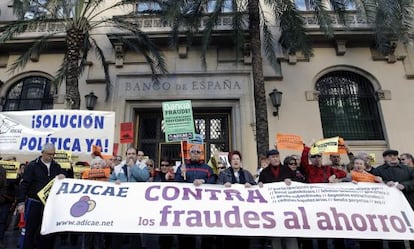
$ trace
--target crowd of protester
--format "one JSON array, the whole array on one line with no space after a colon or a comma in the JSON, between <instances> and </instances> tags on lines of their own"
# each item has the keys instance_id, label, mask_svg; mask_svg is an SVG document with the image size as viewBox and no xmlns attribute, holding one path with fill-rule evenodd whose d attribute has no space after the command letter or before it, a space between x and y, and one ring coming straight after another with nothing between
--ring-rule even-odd
<instances>
[{"instance_id":1,"label":"crowd of protester","mask_svg":"<svg viewBox=\"0 0 414 249\"><path fill-rule=\"evenodd\" d=\"M230 188L235 184L241 184L248 188L254 185L262 186L267 183L280 182L290 185L293 181L305 183L317 183L370 182L395 186L403 192L412 208L414 208L414 159L411 154L389 149L383 152L383 164L377 166L371 165L372 159L368 153L362 152L354 155L346 145L348 164L342 163L340 153L329 153L329 164L324 164L322 159L324 155L319 153L312 154L309 147L305 146L302 155L292 154L282 159L277 147L266 152L266 157L259 158L260 164L254 175L243 167L242 154L238 151L228 152L228 161L230 165L226 165L214 154L208 163L202 160L203 148L199 145L193 145L189 151L190 158L178 166L169 157L163 157L157 162L145 156L144 151L129 146L124 157L118 155L106 159L98 152L92 153L90 162L75 162L74 166L81 166L85 169L81 173L72 169L62 169L53 159L56 150L53 144L45 144L39 157L29 163L21 164L16 179L6 179L6 171L0 166L0 248L6 248L3 242L6 227L18 228L13 218L21 212L25 214L26 228L25 239L19 246L24 249L55 249L55 239L58 235L63 243L70 243L88 249L121 249L123 244L129 244L131 249L140 249L148 247L148 234L63 233L65 234L39 235L43 206L36 194L42 188L52 179L57 176L61 178L65 177L114 182L116 185L125 182L165 182L169 181L193 183L196 187L205 184L220 184ZM359 249L382 248L384 245L390 249L406 249L404 241L360 240L355 239L299 238L292 237L278 238L252 238L244 236L202 235L184 235L168 234L158 236L158 248L163 249L190 249L194 248L209 249L233 248L238 249L248 249L253 239L261 248L286 249ZM2 159L16 161L16 158L10 157ZM409 241L410 247L414 248L414 241Z\"/></svg>"}]
</instances>

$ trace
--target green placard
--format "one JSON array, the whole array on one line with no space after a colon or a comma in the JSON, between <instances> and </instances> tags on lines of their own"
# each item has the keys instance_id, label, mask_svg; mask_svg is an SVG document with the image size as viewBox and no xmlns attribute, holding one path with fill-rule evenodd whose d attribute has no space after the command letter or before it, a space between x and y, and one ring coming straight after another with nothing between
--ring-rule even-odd
<instances>
[{"instance_id":1,"label":"green placard","mask_svg":"<svg viewBox=\"0 0 414 249\"><path fill-rule=\"evenodd\" d=\"M165 128L165 138L166 142L182 141L194 138L195 131L191 101L189 100L184 100L182 101L171 101L162 103L163 115L164 122Z\"/></svg>"}]
</instances>

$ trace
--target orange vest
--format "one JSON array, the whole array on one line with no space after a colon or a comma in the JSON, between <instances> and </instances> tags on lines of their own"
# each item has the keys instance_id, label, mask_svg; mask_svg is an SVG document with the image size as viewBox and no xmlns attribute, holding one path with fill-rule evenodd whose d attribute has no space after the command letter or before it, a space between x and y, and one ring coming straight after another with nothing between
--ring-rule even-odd
<instances>
[{"instance_id":1,"label":"orange vest","mask_svg":"<svg viewBox=\"0 0 414 249\"><path fill-rule=\"evenodd\" d=\"M110 174L110 168L104 168L102 169L86 169L82 174L82 179L96 180L101 181L108 181Z\"/></svg>"},{"instance_id":2,"label":"orange vest","mask_svg":"<svg viewBox=\"0 0 414 249\"><path fill-rule=\"evenodd\" d=\"M361 172L360 172L353 170L351 172L352 180L358 182L376 182L375 177L376 179L376 176L365 171Z\"/></svg>"}]
</instances>

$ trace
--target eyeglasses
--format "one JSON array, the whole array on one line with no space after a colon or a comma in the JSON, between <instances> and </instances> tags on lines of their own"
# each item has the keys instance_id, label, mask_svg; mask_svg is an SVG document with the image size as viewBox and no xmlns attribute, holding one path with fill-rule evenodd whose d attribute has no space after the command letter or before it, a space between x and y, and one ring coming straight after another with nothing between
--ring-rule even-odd
<instances>
[{"instance_id":1,"label":"eyeglasses","mask_svg":"<svg viewBox=\"0 0 414 249\"><path fill-rule=\"evenodd\" d=\"M148 167L153 167L153 164L147 164Z\"/></svg>"},{"instance_id":2,"label":"eyeglasses","mask_svg":"<svg viewBox=\"0 0 414 249\"><path fill-rule=\"evenodd\" d=\"M190 153L197 154L201 154L201 151L199 150L193 150L195 151L190 151Z\"/></svg>"},{"instance_id":3,"label":"eyeglasses","mask_svg":"<svg viewBox=\"0 0 414 249\"><path fill-rule=\"evenodd\" d=\"M227 168L224 166L222 167L218 167L219 170L223 170Z\"/></svg>"},{"instance_id":4,"label":"eyeglasses","mask_svg":"<svg viewBox=\"0 0 414 249\"><path fill-rule=\"evenodd\" d=\"M400 158L401 161L405 161L407 159L403 158Z\"/></svg>"},{"instance_id":5,"label":"eyeglasses","mask_svg":"<svg viewBox=\"0 0 414 249\"><path fill-rule=\"evenodd\" d=\"M170 165L168 164L161 164L161 167L164 166L166 167Z\"/></svg>"},{"instance_id":6,"label":"eyeglasses","mask_svg":"<svg viewBox=\"0 0 414 249\"><path fill-rule=\"evenodd\" d=\"M311 155L311 158L316 158L317 157L321 158L323 156L319 155Z\"/></svg>"},{"instance_id":7,"label":"eyeglasses","mask_svg":"<svg viewBox=\"0 0 414 249\"><path fill-rule=\"evenodd\" d=\"M297 163L295 162L291 162L287 165L297 165Z\"/></svg>"}]
</instances>

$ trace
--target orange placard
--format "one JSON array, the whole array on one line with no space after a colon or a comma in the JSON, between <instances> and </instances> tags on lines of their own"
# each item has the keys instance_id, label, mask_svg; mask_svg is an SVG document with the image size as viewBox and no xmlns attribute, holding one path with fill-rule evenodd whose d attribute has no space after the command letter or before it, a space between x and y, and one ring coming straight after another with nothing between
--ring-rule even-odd
<instances>
[{"instance_id":1,"label":"orange placard","mask_svg":"<svg viewBox=\"0 0 414 249\"><path fill-rule=\"evenodd\" d=\"M345 146L345 142L343 138L339 137L338 144L338 153L341 154L347 154L346 148Z\"/></svg>"},{"instance_id":2,"label":"orange placard","mask_svg":"<svg viewBox=\"0 0 414 249\"><path fill-rule=\"evenodd\" d=\"M277 148L279 150L284 150L282 149L288 150L303 151L304 146L303 143L302 137L294 134L284 134L278 133L276 134Z\"/></svg>"},{"instance_id":3,"label":"orange placard","mask_svg":"<svg viewBox=\"0 0 414 249\"><path fill-rule=\"evenodd\" d=\"M131 122L127 122L125 123L121 123L120 126L120 143L123 144L128 144L133 143L133 123Z\"/></svg>"},{"instance_id":4,"label":"orange placard","mask_svg":"<svg viewBox=\"0 0 414 249\"><path fill-rule=\"evenodd\" d=\"M204 146L203 144L198 144L190 143L186 141L182 141L181 143L183 156L184 159L190 159L190 151L194 150L195 151L200 151L201 153L200 161L204 161L205 157Z\"/></svg>"}]
</instances>

